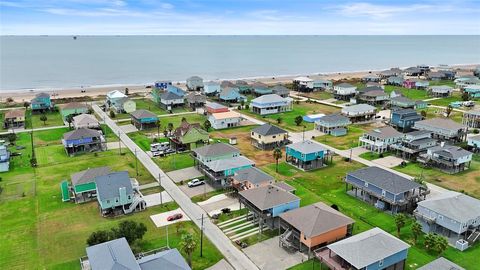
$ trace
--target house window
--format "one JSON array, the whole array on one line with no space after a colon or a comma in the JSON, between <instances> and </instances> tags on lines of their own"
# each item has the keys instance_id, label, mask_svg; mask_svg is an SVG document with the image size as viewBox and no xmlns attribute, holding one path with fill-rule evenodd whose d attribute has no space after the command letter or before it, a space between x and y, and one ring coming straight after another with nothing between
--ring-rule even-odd
<instances>
[{"instance_id":1,"label":"house window","mask_svg":"<svg viewBox=\"0 0 480 270\"><path fill-rule=\"evenodd\" d=\"M443 220L443 216L442 215L438 215L438 218L439 220Z\"/></svg>"},{"instance_id":2,"label":"house window","mask_svg":"<svg viewBox=\"0 0 480 270\"><path fill-rule=\"evenodd\" d=\"M110 200L105 201L107 202L108 205L110 202Z\"/></svg>"},{"instance_id":3,"label":"house window","mask_svg":"<svg viewBox=\"0 0 480 270\"><path fill-rule=\"evenodd\" d=\"M382 190L382 196L385 197L386 195L386 191L384 190Z\"/></svg>"},{"instance_id":4,"label":"house window","mask_svg":"<svg viewBox=\"0 0 480 270\"><path fill-rule=\"evenodd\" d=\"M129 194L127 198L130 200L131 198L131 196Z\"/></svg>"},{"instance_id":5,"label":"house window","mask_svg":"<svg viewBox=\"0 0 480 270\"><path fill-rule=\"evenodd\" d=\"M379 262L379 266L382 267L384 263L384 260L380 260Z\"/></svg>"}]
</instances>

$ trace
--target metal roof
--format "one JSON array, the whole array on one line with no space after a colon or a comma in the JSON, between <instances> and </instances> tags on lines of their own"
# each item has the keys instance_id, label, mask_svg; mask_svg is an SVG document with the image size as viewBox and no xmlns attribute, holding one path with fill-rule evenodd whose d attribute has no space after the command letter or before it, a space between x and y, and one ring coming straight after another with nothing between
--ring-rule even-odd
<instances>
[{"instance_id":1,"label":"metal roof","mask_svg":"<svg viewBox=\"0 0 480 270\"><path fill-rule=\"evenodd\" d=\"M419 202L418 205L424 207L444 216L460 222L466 222L473 219L478 219L480 216L480 200L474 198L464 194L452 191L447 191L439 196Z\"/></svg>"},{"instance_id":2,"label":"metal roof","mask_svg":"<svg viewBox=\"0 0 480 270\"><path fill-rule=\"evenodd\" d=\"M267 124L262 125L251 130L254 132L261 135L266 136L279 134L283 134L287 133L287 131L280 128L271 124L267 123Z\"/></svg>"},{"instance_id":3,"label":"metal roof","mask_svg":"<svg viewBox=\"0 0 480 270\"><path fill-rule=\"evenodd\" d=\"M230 153L235 153L239 154L240 152L238 149L228 144L224 143L215 143L217 144L212 144L203 146L192 150L194 152L198 155L205 157L211 157L229 154Z\"/></svg>"},{"instance_id":4,"label":"metal roof","mask_svg":"<svg viewBox=\"0 0 480 270\"><path fill-rule=\"evenodd\" d=\"M465 270L465 269L450 261L442 257L439 258L417 269L418 270Z\"/></svg>"},{"instance_id":5,"label":"metal roof","mask_svg":"<svg viewBox=\"0 0 480 270\"><path fill-rule=\"evenodd\" d=\"M86 248L86 250L90 266L92 270L141 270L130 247L128 243L124 237L117 239L92 246Z\"/></svg>"},{"instance_id":6,"label":"metal roof","mask_svg":"<svg viewBox=\"0 0 480 270\"><path fill-rule=\"evenodd\" d=\"M273 208L280 205L289 203L294 201L298 201L301 199L295 195L280 188L271 185L240 191L238 194L247 200L260 210L265 210Z\"/></svg>"},{"instance_id":7,"label":"metal roof","mask_svg":"<svg viewBox=\"0 0 480 270\"><path fill-rule=\"evenodd\" d=\"M287 145L287 148L289 148L304 154L313 153L322 151L326 151L327 149L318 143L310 140L307 140L303 141Z\"/></svg>"},{"instance_id":8,"label":"metal roof","mask_svg":"<svg viewBox=\"0 0 480 270\"><path fill-rule=\"evenodd\" d=\"M349 172L348 175L352 176L386 191L394 194L398 194L413 190L413 189L421 187L421 185L397 174L375 166L371 167L362 168L352 172Z\"/></svg>"}]
</instances>

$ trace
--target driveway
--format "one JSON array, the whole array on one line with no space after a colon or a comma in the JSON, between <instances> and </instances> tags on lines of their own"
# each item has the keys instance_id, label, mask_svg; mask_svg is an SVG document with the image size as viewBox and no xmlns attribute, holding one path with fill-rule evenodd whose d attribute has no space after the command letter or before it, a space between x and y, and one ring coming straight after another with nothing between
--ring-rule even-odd
<instances>
[{"instance_id":1,"label":"driveway","mask_svg":"<svg viewBox=\"0 0 480 270\"><path fill-rule=\"evenodd\" d=\"M356 147L352 148L352 156L356 156L357 157L362 154L368 152L369 152L369 150L363 147Z\"/></svg>"},{"instance_id":2,"label":"driveway","mask_svg":"<svg viewBox=\"0 0 480 270\"><path fill-rule=\"evenodd\" d=\"M215 214L220 213L223 208L229 208L233 211L238 210L240 206L238 201L237 199L230 196L228 196L224 194L220 194L212 197L205 201L197 203L205 210L207 212L209 216L211 216Z\"/></svg>"},{"instance_id":3,"label":"driveway","mask_svg":"<svg viewBox=\"0 0 480 270\"><path fill-rule=\"evenodd\" d=\"M196 178L202 177L204 175L194 167L188 167L190 168L186 168L169 172L167 174L175 183L179 183L179 182Z\"/></svg>"},{"instance_id":4,"label":"driveway","mask_svg":"<svg viewBox=\"0 0 480 270\"><path fill-rule=\"evenodd\" d=\"M130 133L138 131L138 130L135 126L131 124L126 124L128 125L122 125L118 127L123 131L123 132L127 134Z\"/></svg>"},{"instance_id":5,"label":"driveway","mask_svg":"<svg viewBox=\"0 0 480 270\"><path fill-rule=\"evenodd\" d=\"M156 194L144 195L143 197L146 203L147 207L158 205L161 203L160 198L160 193L154 193ZM162 202L165 203L173 201L173 200L169 194L165 191L162 191Z\"/></svg>"},{"instance_id":6,"label":"driveway","mask_svg":"<svg viewBox=\"0 0 480 270\"><path fill-rule=\"evenodd\" d=\"M215 190L210 184L206 183L206 184L190 188L187 184L178 187L189 197L190 198L191 198L198 195L210 192Z\"/></svg>"},{"instance_id":7,"label":"driveway","mask_svg":"<svg viewBox=\"0 0 480 270\"><path fill-rule=\"evenodd\" d=\"M185 214L181 208L178 208L178 209L158 214L150 216L151 219L157 227L161 227L183 221L187 221L191 219ZM181 213L183 216L182 218L174 221L167 221L168 216L170 216L177 213Z\"/></svg>"},{"instance_id":8,"label":"driveway","mask_svg":"<svg viewBox=\"0 0 480 270\"><path fill-rule=\"evenodd\" d=\"M387 157L376 159L371 162L373 162L380 165L388 168L392 168L397 166L401 164L404 160L398 157L394 156L387 156Z\"/></svg>"},{"instance_id":9,"label":"driveway","mask_svg":"<svg viewBox=\"0 0 480 270\"><path fill-rule=\"evenodd\" d=\"M206 269L207 270L234 270L234 268L224 259L222 259L214 265Z\"/></svg>"},{"instance_id":10,"label":"driveway","mask_svg":"<svg viewBox=\"0 0 480 270\"><path fill-rule=\"evenodd\" d=\"M307 257L303 254L299 252L290 252L279 246L279 237L277 236L270 239L261 242L246 248L242 250L260 269L271 270L283 269L287 269L302 262L307 260Z\"/></svg>"}]
</instances>

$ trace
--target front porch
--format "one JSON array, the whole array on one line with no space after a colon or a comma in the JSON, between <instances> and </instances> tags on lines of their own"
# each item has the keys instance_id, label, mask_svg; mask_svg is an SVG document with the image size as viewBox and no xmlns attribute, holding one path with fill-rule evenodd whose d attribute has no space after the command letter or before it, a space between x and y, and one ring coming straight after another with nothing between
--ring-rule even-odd
<instances>
[{"instance_id":1,"label":"front porch","mask_svg":"<svg viewBox=\"0 0 480 270\"><path fill-rule=\"evenodd\" d=\"M324 264L331 269L336 270L350 270L355 269L354 267L326 247L324 247L314 251L315 256L320 262Z\"/></svg>"}]
</instances>

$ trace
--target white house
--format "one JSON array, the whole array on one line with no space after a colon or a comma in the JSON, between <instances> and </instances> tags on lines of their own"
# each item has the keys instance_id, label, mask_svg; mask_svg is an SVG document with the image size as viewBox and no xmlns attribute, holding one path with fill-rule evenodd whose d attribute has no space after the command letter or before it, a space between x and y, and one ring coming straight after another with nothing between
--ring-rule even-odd
<instances>
[{"instance_id":1,"label":"white house","mask_svg":"<svg viewBox=\"0 0 480 270\"><path fill-rule=\"evenodd\" d=\"M314 80L311 79L307 77L297 77L293 79L293 83L299 87L300 88L314 89L313 88L313 86Z\"/></svg>"},{"instance_id":2,"label":"white house","mask_svg":"<svg viewBox=\"0 0 480 270\"><path fill-rule=\"evenodd\" d=\"M348 100L356 94L357 87L348 83L341 83L337 85L334 85L333 90L334 94L334 98L340 100Z\"/></svg>"},{"instance_id":3,"label":"white house","mask_svg":"<svg viewBox=\"0 0 480 270\"><path fill-rule=\"evenodd\" d=\"M284 98L276 94L266 94L268 95L263 95L259 97L252 100L250 104L250 108L252 112L262 115L273 114L282 112L291 111L292 109L292 99L288 97Z\"/></svg>"},{"instance_id":4,"label":"white house","mask_svg":"<svg viewBox=\"0 0 480 270\"><path fill-rule=\"evenodd\" d=\"M390 146L397 143L401 141L403 134L399 132L390 126L388 126L381 128L372 130L363 134L359 139L359 145L373 152L382 153L388 150Z\"/></svg>"},{"instance_id":5,"label":"white house","mask_svg":"<svg viewBox=\"0 0 480 270\"><path fill-rule=\"evenodd\" d=\"M234 127L239 125L242 119L240 114L232 111L227 111L229 112L212 113L208 118L209 121L214 129L222 129L227 128Z\"/></svg>"}]
</instances>

